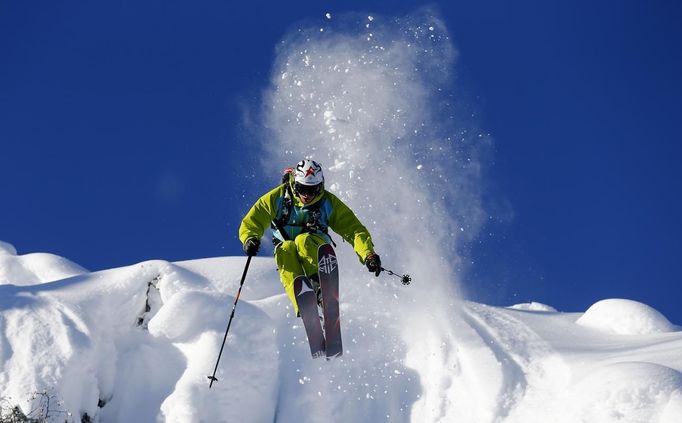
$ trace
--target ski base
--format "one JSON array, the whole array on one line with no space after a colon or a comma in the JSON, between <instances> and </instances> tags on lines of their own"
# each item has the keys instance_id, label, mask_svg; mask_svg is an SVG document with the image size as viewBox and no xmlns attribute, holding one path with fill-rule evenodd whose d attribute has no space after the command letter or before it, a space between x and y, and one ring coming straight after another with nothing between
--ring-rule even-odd
<instances>
[{"instance_id":1,"label":"ski base","mask_svg":"<svg viewBox=\"0 0 682 423\"><path fill-rule=\"evenodd\" d=\"M326 359L341 356L343 352L340 323L339 300L339 277L338 264L335 252L331 245L327 244L323 244L318 249L318 273L322 294L323 306L324 328L326 348Z\"/></svg>"},{"instance_id":2,"label":"ski base","mask_svg":"<svg viewBox=\"0 0 682 423\"><path fill-rule=\"evenodd\" d=\"M309 343L312 357L317 358L326 356L325 339L317 308L317 296L313 289L309 280L306 276L297 276L294 281L294 290L299 312L301 316Z\"/></svg>"}]
</instances>

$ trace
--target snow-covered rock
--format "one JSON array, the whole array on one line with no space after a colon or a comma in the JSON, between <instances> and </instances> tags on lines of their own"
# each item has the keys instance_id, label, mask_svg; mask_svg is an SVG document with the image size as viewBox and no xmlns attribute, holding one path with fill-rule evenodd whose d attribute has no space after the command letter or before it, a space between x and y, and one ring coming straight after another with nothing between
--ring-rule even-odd
<instances>
[{"instance_id":1,"label":"snow-covered rock","mask_svg":"<svg viewBox=\"0 0 682 423\"><path fill-rule=\"evenodd\" d=\"M635 301L623 299L606 299L598 302L591 306L576 322L577 324L618 334L625 335L641 335L646 334L670 332L675 330L675 326L670 323L666 317L656 310L645 304Z\"/></svg>"},{"instance_id":2,"label":"snow-covered rock","mask_svg":"<svg viewBox=\"0 0 682 423\"><path fill-rule=\"evenodd\" d=\"M16 255L17 251L15 247L11 244L3 241L0 241L0 255Z\"/></svg>"},{"instance_id":3,"label":"snow-covered rock","mask_svg":"<svg viewBox=\"0 0 682 423\"><path fill-rule=\"evenodd\" d=\"M65 258L53 254L45 253L34 253L22 255L17 255L17 252L13 245L0 241L0 285L4 284L21 285L30 285L43 283L67 278L89 272L87 270L75 263Z\"/></svg>"}]
</instances>

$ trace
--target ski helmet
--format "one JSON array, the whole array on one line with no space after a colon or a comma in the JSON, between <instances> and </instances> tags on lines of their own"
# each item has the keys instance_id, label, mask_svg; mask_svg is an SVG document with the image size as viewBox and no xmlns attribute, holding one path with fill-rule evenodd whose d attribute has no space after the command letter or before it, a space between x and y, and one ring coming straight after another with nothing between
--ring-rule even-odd
<instances>
[{"instance_id":1,"label":"ski helmet","mask_svg":"<svg viewBox=\"0 0 682 423\"><path fill-rule=\"evenodd\" d=\"M318 195L324 188L324 178L321 166L317 162L308 159L304 159L297 164L294 170L294 190L297 194L314 195Z\"/></svg>"}]
</instances>

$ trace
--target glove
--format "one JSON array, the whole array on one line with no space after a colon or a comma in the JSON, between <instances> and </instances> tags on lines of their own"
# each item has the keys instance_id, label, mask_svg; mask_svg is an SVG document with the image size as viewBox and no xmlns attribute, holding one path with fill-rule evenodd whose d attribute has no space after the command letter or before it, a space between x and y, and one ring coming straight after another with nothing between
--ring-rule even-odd
<instances>
[{"instance_id":1,"label":"glove","mask_svg":"<svg viewBox=\"0 0 682 423\"><path fill-rule=\"evenodd\" d=\"M374 272L377 278L382 270L381 261L379 255L371 251L367 256L365 260L365 264L370 272Z\"/></svg>"},{"instance_id":2,"label":"glove","mask_svg":"<svg viewBox=\"0 0 682 423\"><path fill-rule=\"evenodd\" d=\"M260 242L258 239L254 238L250 238L245 241L243 248L245 253L249 256L256 256L260 246Z\"/></svg>"}]
</instances>

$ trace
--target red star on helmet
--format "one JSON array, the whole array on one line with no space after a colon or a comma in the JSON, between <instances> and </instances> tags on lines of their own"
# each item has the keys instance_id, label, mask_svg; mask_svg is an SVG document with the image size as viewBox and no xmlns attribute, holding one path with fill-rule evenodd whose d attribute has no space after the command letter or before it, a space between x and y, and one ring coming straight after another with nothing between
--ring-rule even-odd
<instances>
[{"instance_id":1,"label":"red star on helmet","mask_svg":"<svg viewBox=\"0 0 682 423\"><path fill-rule=\"evenodd\" d=\"M305 177L312 176L310 175L314 176L315 174L315 169L313 167L309 167L306 171Z\"/></svg>"}]
</instances>

